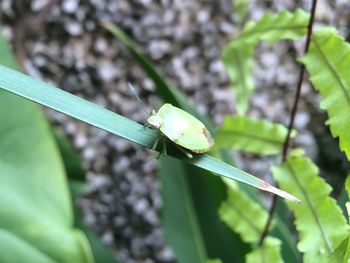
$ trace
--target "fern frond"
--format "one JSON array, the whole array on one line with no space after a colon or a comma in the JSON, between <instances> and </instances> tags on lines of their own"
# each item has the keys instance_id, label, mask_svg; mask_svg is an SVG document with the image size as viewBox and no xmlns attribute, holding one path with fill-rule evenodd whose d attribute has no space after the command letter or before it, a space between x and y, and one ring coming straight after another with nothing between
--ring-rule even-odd
<instances>
[{"instance_id":1,"label":"fern frond","mask_svg":"<svg viewBox=\"0 0 350 263\"><path fill-rule=\"evenodd\" d=\"M274 177L282 189L291 191L301 199L302 203L297 205L287 202L288 207L294 212L296 220L296 227L300 234L300 240L298 244L298 250L304 253L304 262L316 262L325 258L333 252L348 235L349 228L343 215L341 210L337 205L335 200L329 196L332 188L322 178L318 176L318 168L313 164L311 160L301 154L300 151L293 151L288 157L285 163L272 169Z\"/></svg>"},{"instance_id":2,"label":"fern frond","mask_svg":"<svg viewBox=\"0 0 350 263\"><path fill-rule=\"evenodd\" d=\"M302 37L306 34L307 30L307 26L309 18L309 14L298 8L294 13L283 11L279 14L275 14L267 12L258 22L249 22L245 27L241 35L235 40L236 44L234 45L241 45L244 43L252 43L256 44L258 40L259 41L265 41L271 44L282 39L297 39Z\"/></svg>"},{"instance_id":3,"label":"fern frond","mask_svg":"<svg viewBox=\"0 0 350 263\"><path fill-rule=\"evenodd\" d=\"M281 241L278 239L270 237L267 237L264 241L263 245L261 247L257 248L248 254L247 253L246 259L246 263L261 263L270 262L279 263L283 263L283 260L281 256Z\"/></svg>"},{"instance_id":4,"label":"fern frond","mask_svg":"<svg viewBox=\"0 0 350 263\"><path fill-rule=\"evenodd\" d=\"M339 137L339 141L340 149L346 153L348 160L350 160L350 71L350 47L348 43L332 29L326 28L315 32L312 36L312 41L308 53L299 60L304 63L310 75L310 79L316 90L320 92L322 99L320 106L327 111L329 118L326 123L330 125L330 129L333 137Z\"/></svg>"},{"instance_id":5,"label":"fern frond","mask_svg":"<svg viewBox=\"0 0 350 263\"><path fill-rule=\"evenodd\" d=\"M233 88L236 94L236 102L238 113L241 115L245 114L248 107L249 99L255 88L252 73L254 48L259 41L265 41L269 43L273 43L282 39L297 39L303 37L306 33L309 16L310 15L299 9L294 13L284 11L278 14L265 13L259 22L248 22L241 35L224 47L223 51L222 58Z\"/></svg>"},{"instance_id":6,"label":"fern frond","mask_svg":"<svg viewBox=\"0 0 350 263\"><path fill-rule=\"evenodd\" d=\"M278 154L281 150L288 131L283 125L269 122L267 121L249 117L240 116L228 117L225 118L223 125L219 129L215 137L215 149L227 148L259 154ZM296 131L292 131L292 136L296 135Z\"/></svg>"},{"instance_id":7,"label":"fern frond","mask_svg":"<svg viewBox=\"0 0 350 263\"><path fill-rule=\"evenodd\" d=\"M228 195L227 199L223 202L219 210L220 217L234 232L238 233L245 242L253 242L258 241L263 231L268 215L267 211L263 208L257 203L252 201L249 197L245 192L240 190L235 182L230 182L229 180L225 180L228 187Z\"/></svg>"}]
</instances>

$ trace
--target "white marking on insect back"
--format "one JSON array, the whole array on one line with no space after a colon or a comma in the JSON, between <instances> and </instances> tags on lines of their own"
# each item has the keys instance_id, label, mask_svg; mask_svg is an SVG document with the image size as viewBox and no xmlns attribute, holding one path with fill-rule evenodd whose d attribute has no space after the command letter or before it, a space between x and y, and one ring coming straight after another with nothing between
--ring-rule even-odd
<instances>
[{"instance_id":1,"label":"white marking on insect back","mask_svg":"<svg viewBox=\"0 0 350 263\"><path fill-rule=\"evenodd\" d=\"M161 126L163 122L163 120L153 109L151 115L147 120L150 125L157 129L159 129Z\"/></svg>"}]
</instances>

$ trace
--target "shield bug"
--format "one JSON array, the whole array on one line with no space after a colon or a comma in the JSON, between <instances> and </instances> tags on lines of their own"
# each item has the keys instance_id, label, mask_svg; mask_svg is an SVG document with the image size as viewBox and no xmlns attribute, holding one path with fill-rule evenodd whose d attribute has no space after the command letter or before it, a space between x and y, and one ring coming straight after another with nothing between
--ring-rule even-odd
<instances>
[{"instance_id":1,"label":"shield bug","mask_svg":"<svg viewBox=\"0 0 350 263\"><path fill-rule=\"evenodd\" d=\"M185 150L186 149L196 153L204 153L209 151L214 144L214 141L210 133L203 123L193 116L185 111L168 103L164 104L158 111L152 110L151 114L148 113L145 107L132 84L128 82L128 86L144 110L149 116L147 120L150 126L158 130L166 137L176 144L174 145L188 157L192 159L192 155ZM165 137L158 137L153 147L151 148L156 149L160 138L163 142L163 154L167 155Z\"/></svg>"},{"instance_id":2,"label":"shield bug","mask_svg":"<svg viewBox=\"0 0 350 263\"><path fill-rule=\"evenodd\" d=\"M173 142L177 145L182 147L195 153L204 153L209 151L214 144L213 138L208 130L203 123L190 114L183 110L168 103L166 103L160 108L158 112L152 111L151 115L148 119L148 123L153 127L158 130ZM186 152L183 152L191 159L192 155ZM180 147L179 149L183 151ZM165 147L165 143L163 147Z\"/></svg>"}]
</instances>

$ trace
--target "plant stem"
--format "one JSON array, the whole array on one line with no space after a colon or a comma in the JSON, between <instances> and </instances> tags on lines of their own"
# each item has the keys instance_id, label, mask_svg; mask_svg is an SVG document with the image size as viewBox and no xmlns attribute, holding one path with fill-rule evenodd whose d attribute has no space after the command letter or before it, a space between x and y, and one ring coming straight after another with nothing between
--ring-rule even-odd
<instances>
[{"instance_id":1,"label":"plant stem","mask_svg":"<svg viewBox=\"0 0 350 263\"><path fill-rule=\"evenodd\" d=\"M288 132L285 140L283 145L282 156L282 163L286 160L287 155L290 141L290 137L294 124L296 114L300 97L303 80L305 69L304 63L300 68L298 81L292 109L290 116L290 119L288 127ZM273 197L272 204L269 211L269 216L264 229L262 233L258 244L261 247L267 235L277 206L278 197L275 194ZM304 49L304 54L306 54L309 48L314 21L316 8L317 0L313 0L311 9L310 13L310 17L307 30L307 35L305 44Z\"/></svg>"}]
</instances>

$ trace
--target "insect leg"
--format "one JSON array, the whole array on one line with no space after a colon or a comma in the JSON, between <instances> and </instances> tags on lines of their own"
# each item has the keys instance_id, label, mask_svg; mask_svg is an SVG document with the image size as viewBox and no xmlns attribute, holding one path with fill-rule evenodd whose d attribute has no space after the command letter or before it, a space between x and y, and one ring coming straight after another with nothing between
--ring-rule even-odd
<instances>
[{"instance_id":1,"label":"insect leg","mask_svg":"<svg viewBox=\"0 0 350 263\"><path fill-rule=\"evenodd\" d=\"M159 142L159 136L158 136L153 146L152 145L152 150L155 150L156 149Z\"/></svg>"},{"instance_id":2,"label":"insect leg","mask_svg":"<svg viewBox=\"0 0 350 263\"><path fill-rule=\"evenodd\" d=\"M189 158L193 158L193 155L181 147L175 144L174 144L176 147L178 149L183 153Z\"/></svg>"}]
</instances>

